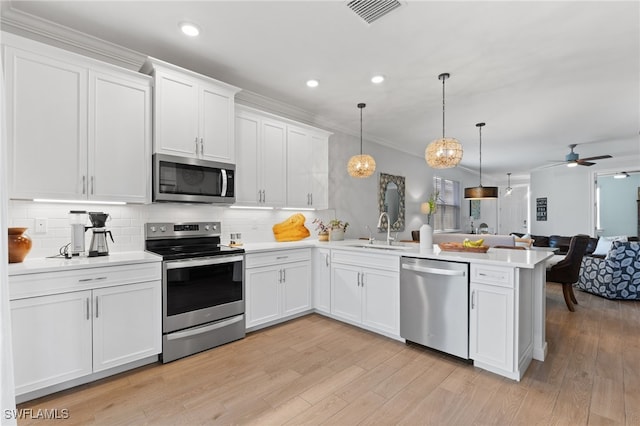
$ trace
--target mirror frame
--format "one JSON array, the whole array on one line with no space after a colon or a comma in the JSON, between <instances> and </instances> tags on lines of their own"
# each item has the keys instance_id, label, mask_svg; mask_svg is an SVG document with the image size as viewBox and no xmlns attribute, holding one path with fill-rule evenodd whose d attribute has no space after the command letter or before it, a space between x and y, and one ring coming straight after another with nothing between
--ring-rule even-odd
<instances>
[{"instance_id":1,"label":"mirror frame","mask_svg":"<svg viewBox=\"0 0 640 426\"><path fill-rule=\"evenodd\" d=\"M404 231L405 223L405 177L381 173L380 172L378 197L379 205L379 216L384 212L385 198L388 183L394 183L398 189L398 194L399 208L397 221L391 225L390 230L393 231ZM387 232L387 218L386 216L382 219L381 226L377 229L382 232Z\"/></svg>"}]
</instances>

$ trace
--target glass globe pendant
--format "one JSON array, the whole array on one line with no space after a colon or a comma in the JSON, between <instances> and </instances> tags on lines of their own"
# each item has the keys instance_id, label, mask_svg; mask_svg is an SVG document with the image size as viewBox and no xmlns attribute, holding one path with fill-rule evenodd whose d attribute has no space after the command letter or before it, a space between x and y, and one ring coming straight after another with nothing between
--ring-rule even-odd
<instances>
[{"instance_id":1,"label":"glass globe pendant","mask_svg":"<svg viewBox=\"0 0 640 426\"><path fill-rule=\"evenodd\" d=\"M360 103L356 106L360 109L360 154L352 156L348 162L347 169L350 176L358 178L366 178L370 176L374 173L376 167L376 163L373 157L367 154L362 154L362 145L363 141L362 130L362 109L366 107L366 103Z\"/></svg>"},{"instance_id":2,"label":"glass globe pendant","mask_svg":"<svg viewBox=\"0 0 640 426\"><path fill-rule=\"evenodd\" d=\"M430 142L425 151L425 160L430 167L438 169L451 168L460 163L463 155L463 147L457 139L445 137L445 80L450 77L450 73L443 73L438 76L439 80L442 80L443 88L443 137Z\"/></svg>"}]
</instances>

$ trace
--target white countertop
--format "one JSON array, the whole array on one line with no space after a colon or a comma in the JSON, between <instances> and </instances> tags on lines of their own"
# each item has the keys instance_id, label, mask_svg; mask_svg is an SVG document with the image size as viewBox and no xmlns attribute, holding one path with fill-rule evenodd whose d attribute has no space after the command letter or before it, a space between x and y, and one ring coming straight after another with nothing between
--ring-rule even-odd
<instances>
[{"instance_id":1,"label":"white countertop","mask_svg":"<svg viewBox=\"0 0 640 426\"><path fill-rule=\"evenodd\" d=\"M452 252L442 251L436 244L433 251L421 251L418 243L400 243L394 247L403 247L403 249L395 248L385 249L383 245L376 243L375 248L367 247L356 247L355 245L367 246L367 240L351 240L328 242L321 242L317 240L308 239L295 242L280 242L246 243L244 247L246 253L303 248L324 247L332 249L340 249L379 254L449 261L508 266L522 268L531 268L553 256L553 252L537 250L518 250L490 248L487 253Z\"/></svg>"},{"instance_id":2,"label":"white countertop","mask_svg":"<svg viewBox=\"0 0 640 426\"><path fill-rule=\"evenodd\" d=\"M85 256L68 259L62 257L48 258L26 258L22 263L13 263L8 265L8 275L12 276L37 273L42 273L55 271L81 269L131 264L157 262L161 262L162 258L154 254L142 251L134 251L130 252L119 252L111 253L107 256L92 257L90 258Z\"/></svg>"}]
</instances>

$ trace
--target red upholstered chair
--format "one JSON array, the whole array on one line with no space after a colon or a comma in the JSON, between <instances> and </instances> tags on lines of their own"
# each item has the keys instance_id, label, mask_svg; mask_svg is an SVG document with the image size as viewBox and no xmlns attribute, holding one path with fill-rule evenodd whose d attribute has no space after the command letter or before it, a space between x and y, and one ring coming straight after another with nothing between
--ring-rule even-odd
<instances>
[{"instance_id":1,"label":"red upholstered chair","mask_svg":"<svg viewBox=\"0 0 640 426\"><path fill-rule=\"evenodd\" d=\"M562 284L565 302L568 308L572 312L576 311L574 305L578 303L573 292L573 284L578 281L582 259L589 243L589 235L580 235L572 236L567 253L564 259L557 263L547 270L546 277L546 282L554 282Z\"/></svg>"}]
</instances>

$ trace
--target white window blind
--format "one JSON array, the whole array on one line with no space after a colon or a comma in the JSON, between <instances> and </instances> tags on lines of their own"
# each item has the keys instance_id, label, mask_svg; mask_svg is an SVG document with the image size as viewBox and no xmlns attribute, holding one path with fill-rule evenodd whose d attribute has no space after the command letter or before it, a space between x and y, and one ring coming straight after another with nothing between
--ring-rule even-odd
<instances>
[{"instance_id":1,"label":"white window blind","mask_svg":"<svg viewBox=\"0 0 640 426\"><path fill-rule=\"evenodd\" d=\"M433 180L434 186L434 190L439 194L436 203L436 212L434 216L434 230L443 231L450 231L460 229L460 203L461 195L459 182L434 176Z\"/></svg>"}]
</instances>

